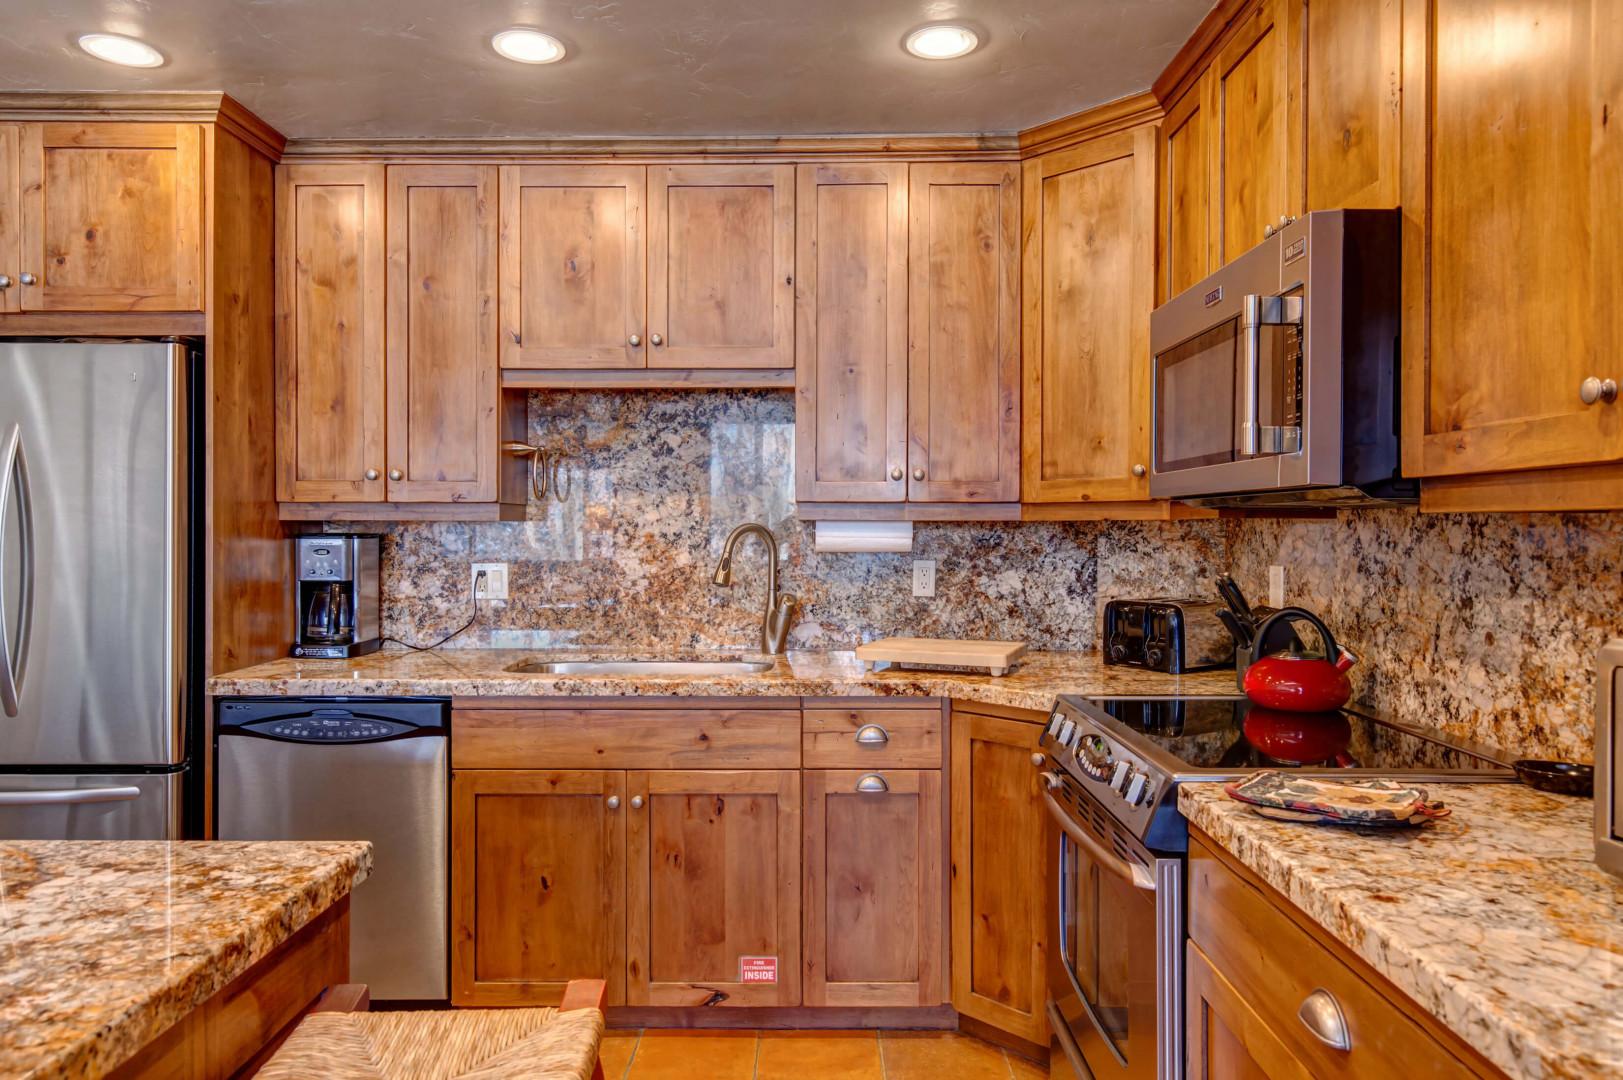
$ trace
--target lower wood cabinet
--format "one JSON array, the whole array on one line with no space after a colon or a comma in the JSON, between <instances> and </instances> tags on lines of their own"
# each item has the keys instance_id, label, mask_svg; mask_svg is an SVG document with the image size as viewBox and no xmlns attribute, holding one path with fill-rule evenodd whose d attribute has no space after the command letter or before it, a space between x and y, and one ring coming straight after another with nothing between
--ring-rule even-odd
<instances>
[{"instance_id":1,"label":"lower wood cabinet","mask_svg":"<svg viewBox=\"0 0 1623 1080\"><path fill-rule=\"evenodd\" d=\"M1045 1015L1047 938L1051 912L1047 841L1051 831L1041 798L1037 771L1030 762L1047 715L1010 709L997 716L955 710L951 717L951 807L952 1005L960 1013L1037 1044L1047 1045L1049 1037Z\"/></svg>"},{"instance_id":2,"label":"lower wood cabinet","mask_svg":"<svg viewBox=\"0 0 1623 1080\"><path fill-rule=\"evenodd\" d=\"M944 882L943 875L941 777L940 770L807 770L805 777L804 1004L810 1006L922 1006L945 1001Z\"/></svg>"}]
</instances>

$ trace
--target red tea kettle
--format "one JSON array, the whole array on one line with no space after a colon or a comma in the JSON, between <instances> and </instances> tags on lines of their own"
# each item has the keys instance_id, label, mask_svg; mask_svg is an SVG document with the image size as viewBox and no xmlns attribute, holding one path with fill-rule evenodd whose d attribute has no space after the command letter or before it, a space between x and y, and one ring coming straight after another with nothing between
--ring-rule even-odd
<instances>
[{"instance_id":1,"label":"red tea kettle","mask_svg":"<svg viewBox=\"0 0 1623 1080\"><path fill-rule=\"evenodd\" d=\"M1274 612L1258 627L1255 637L1258 647L1268 640L1269 632L1276 623L1298 621L1310 623L1319 633L1325 653L1323 658L1302 653L1295 641L1286 651L1253 659L1245 672L1242 685L1247 697L1255 704L1270 708L1298 712L1321 712L1339 708L1351 696L1351 685L1346 673L1357 661L1356 655L1337 644L1327 626L1314 614L1304 609L1287 607Z\"/></svg>"}]
</instances>

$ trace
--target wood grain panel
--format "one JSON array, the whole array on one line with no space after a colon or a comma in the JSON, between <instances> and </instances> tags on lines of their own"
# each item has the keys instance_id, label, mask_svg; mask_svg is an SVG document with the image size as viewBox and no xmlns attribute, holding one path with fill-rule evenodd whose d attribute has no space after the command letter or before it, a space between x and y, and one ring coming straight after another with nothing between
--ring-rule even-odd
<instances>
[{"instance_id":1,"label":"wood grain panel","mask_svg":"<svg viewBox=\"0 0 1623 1080\"><path fill-rule=\"evenodd\" d=\"M1299 214L1299 196L1291 191L1288 131L1288 53L1285 22L1280 16L1280 0L1263 0L1219 53L1213 66L1215 118L1217 129L1215 185L1211 205L1216 214L1217 262L1223 264L1263 242L1265 226L1277 225L1283 216Z\"/></svg>"},{"instance_id":2,"label":"wood grain panel","mask_svg":"<svg viewBox=\"0 0 1623 1080\"><path fill-rule=\"evenodd\" d=\"M380 165L293 165L278 170L278 415L279 499L292 502L384 501L385 495L385 294L384 167Z\"/></svg>"},{"instance_id":3,"label":"wood grain panel","mask_svg":"<svg viewBox=\"0 0 1623 1080\"><path fill-rule=\"evenodd\" d=\"M1302 96L1302 106L1292 105L1292 119L1302 113L1305 163L1305 209L1386 208L1398 206L1401 81L1401 4L1400 0L1288 0L1289 47L1306 55L1291 62L1292 91Z\"/></svg>"},{"instance_id":4,"label":"wood grain panel","mask_svg":"<svg viewBox=\"0 0 1623 1080\"><path fill-rule=\"evenodd\" d=\"M1155 126L1148 125L1025 162L1025 169L1023 498L1027 503L1130 502L1149 499L1147 475L1135 475L1135 466L1147 471L1150 448L1149 314L1154 290Z\"/></svg>"},{"instance_id":5,"label":"wood grain panel","mask_svg":"<svg viewBox=\"0 0 1623 1080\"><path fill-rule=\"evenodd\" d=\"M917 164L910 168L909 218L908 499L917 502L1007 502L1020 498L1019 222L1020 210L1019 169L1014 163Z\"/></svg>"},{"instance_id":6,"label":"wood grain panel","mask_svg":"<svg viewBox=\"0 0 1623 1080\"><path fill-rule=\"evenodd\" d=\"M657 166L649 169L649 366L687 368L785 368L794 367L794 167L789 165L704 165Z\"/></svg>"},{"instance_id":7,"label":"wood grain panel","mask_svg":"<svg viewBox=\"0 0 1623 1080\"><path fill-rule=\"evenodd\" d=\"M625 1003L626 775L618 771L564 772L458 771L453 779L451 892L453 1005L557 1004L570 978L603 978L607 983L609 1004Z\"/></svg>"},{"instance_id":8,"label":"wood grain panel","mask_svg":"<svg viewBox=\"0 0 1623 1080\"><path fill-rule=\"evenodd\" d=\"M22 150L21 124L0 124L0 274L8 279L6 286L0 289L0 314L20 311L22 290L19 281L22 253L21 183L20 165Z\"/></svg>"},{"instance_id":9,"label":"wood grain panel","mask_svg":"<svg viewBox=\"0 0 1623 1080\"><path fill-rule=\"evenodd\" d=\"M201 310L203 283L203 129L199 124L77 123L23 124L21 133L22 263L18 270L35 275L34 285L20 285L21 310L134 311Z\"/></svg>"},{"instance_id":10,"label":"wood grain panel","mask_svg":"<svg viewBox=\"0 0 1623 1080\"><path fill-rule=\"evenodd\" d=\"M935 1005L948 997L944 979L943 854L940 770L809 771L805 772L805 1005ZM888 786L884 792L859 792L859 781L878 774Z\"/></svg>"},{"instance_id":11,"label":"wood grain panel","mask_svg":"<svg viewBox=\"0 0 1623 1080\"><path fill-rule=\"evenodd\" d=\"M509 368L577 369L644 368L648 345L631 345L631 337L645 338L644 327L647 266L645 232L647 170L641 166L598 164L594 165L504 166L501 170L501 366Z\"/></svg>"},{"instance_id":12,"label":"wood grain panel","mask_svg":"<svg viewBox=\"0 0 1623 1080\"><path fill-rule=\"evenodd\" d=\"M899 163L801 166L797 176L796 403L796 495L801 500L901 501L908 487L900 473L906 460L908 255L907 166Z\"/></svg>"},{"instance_id":13,"label":"wood grain panel","mask_svg":"<svg viewBox=\"0 0 1623 1080\"><path fill-rule=\"evenodd\" d=\"M944 747L942 711L938 706L926 709L806 709L803 714L802 764L806 768L877 768L928 769L942 767ZM882 729L886 741L876 744L857 743L856 737L859 731L871 725Z\"/></svg>"},{"instance_id":14,"label":"wood grain panel","mask_svg":"<svg viewBox=\"0 0 1623 1080\"><path fill-rule=\"evenodd\" d=\"M1245 998L1213 965L1192 940L1186 945L1187 1047L1191 1076L1216 1080L1317 1080L1308 1065L1295 1057Z\"/></svg>"},{"instance_id":15,"label":"wood grain panel","mask_svg":"<svg viewBox=\"0 0 1623 1080\"><path fill-rule=\"evenodd\" d=\"M627 1003L633 1005L787 1006L800 1004L801 775L797 770L772 771L633 772L628 779L633 803L628 830L629 872ZM777 984L742 983L740 961L745 956L770 956L778 959Z\"/></svg>"},{"instance_id":16,"label":"wood grain panel","mask_svg":"<svg viewBox=\"0 0 1623 1080\"><path fill-rule=\"evenodd\" d=\"M657 708L604 710L513 710L456 708L453 717L452 759L457 769L573 768L680 769L711 768L799 768L801 738L798 712L783 710Z\"/></svg>"},{"instance_id":17,"label":"wood grain panel","mask_svg":"<svg viewBox=\"0 0 1623 1080\"><path fill-rule=\"evenodd\" d=\"M1215 79L1210 70L1169 106L1161 127L1157 227L1159 258L1156 303L1162 303L1203 279L1213 269L1215 216L1212 210L1214 159L1213 139Z\"/></svg>"},{"instance_id":18,"label":"wood grain panel","mask_svg":"<svg viewBox=\"0 0 1623 1080\"><path fill-rule=\"evenodd\" d=\"M387 177L387 304L386 349L388 500L399 502L494 502L498 494L500 396L496 328L497 250L496 167L464 165L389 166Z\"/></svg>"}]
</instances>

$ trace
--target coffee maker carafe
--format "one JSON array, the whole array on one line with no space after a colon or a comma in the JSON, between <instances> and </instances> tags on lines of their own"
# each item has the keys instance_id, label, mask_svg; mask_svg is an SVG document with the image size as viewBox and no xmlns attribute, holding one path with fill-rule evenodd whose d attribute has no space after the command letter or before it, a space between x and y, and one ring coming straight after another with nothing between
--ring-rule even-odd
<instances>
[{"instance_id":1,"label":"coffee maker carafe","mask_svg":"<svg viewBox=\"0 0 1623 1080\"><path fill-rule=\"evenodd\" d=\"M368 654L380 648L378 571L379 563L379 536L354 534L325 534L295 538L295 558L298 576L297 635L290 655L311 658L344 658Z\"/></svg>"}]
</instances>

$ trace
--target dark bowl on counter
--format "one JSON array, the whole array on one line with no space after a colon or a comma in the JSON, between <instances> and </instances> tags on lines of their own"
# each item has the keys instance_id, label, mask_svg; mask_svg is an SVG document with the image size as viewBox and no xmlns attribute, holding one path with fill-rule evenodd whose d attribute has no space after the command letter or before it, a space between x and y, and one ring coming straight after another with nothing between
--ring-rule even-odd
<instances>
[{"instance_id":1,"label":"dark bowl on counter","mask_svg":"<svg viewBox=\"0 0 1623 1080\"><path fill-rule=\"evenodd\" d=\"M1512 766L1522 782L1538 790L1577 797L1593 798L1594 768L1590 765L1571 762L1528 759L1514 761Z\"/></svg>"}]
</instances>

